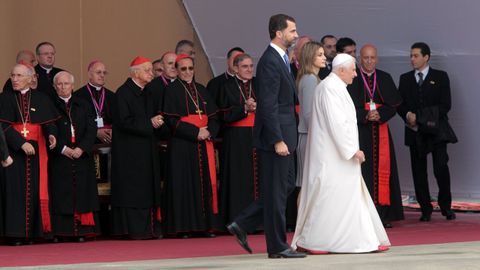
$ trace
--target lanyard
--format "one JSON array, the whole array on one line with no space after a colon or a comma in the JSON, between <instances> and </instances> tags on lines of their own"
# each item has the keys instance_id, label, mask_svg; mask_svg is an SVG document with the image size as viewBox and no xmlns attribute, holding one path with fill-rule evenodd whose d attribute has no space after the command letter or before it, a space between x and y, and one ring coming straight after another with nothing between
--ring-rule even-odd
<instances>
[{"instance_id":1,"label":"lanyard","mask_svg":"<svg viewBox=\"0 0 480 270\"><path fill-rule=\"evenodd\" d=\"M363 80L364 84L367 89L370 99L371 100L373 100L377 84L376 75L376 70L374 71L373 76L374 76L373 89L370 89L368 82L367 82L363 71L361 69L361 76Z\"/></svg>"},{"instance_id":2,"label":"lanyard","mask_svg":"<svg viewBox=\"0 0 480 270\"><path fill-rule=\"evenodd\" d=\"M90 88L89 84L87 84L87 88L89 92L95 108L97 116L100 117L103 109L105 98L105 90L102 86L101 92L102 91L100 98L100 104L98 103L93 95L92 91Z\"/></svg>"}]
</instances>

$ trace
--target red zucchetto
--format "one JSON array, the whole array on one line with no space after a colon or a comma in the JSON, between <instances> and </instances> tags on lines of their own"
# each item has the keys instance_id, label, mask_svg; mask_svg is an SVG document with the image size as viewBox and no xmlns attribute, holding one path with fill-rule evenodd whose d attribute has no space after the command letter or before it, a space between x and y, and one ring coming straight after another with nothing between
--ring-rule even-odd
<instances>
[{"instance_id":1,"label":"red zucchetto","mask_svg":"<svg viewBox=\"0 0 480 270\"><path fill-rule=\"evenodd\" d=\"M138 57L134 58L130 65L132 68L132 66L136 66L147 62L151 62L151 60L147 58L140 56L136 56Z\"/></svg>"}]
</instances>

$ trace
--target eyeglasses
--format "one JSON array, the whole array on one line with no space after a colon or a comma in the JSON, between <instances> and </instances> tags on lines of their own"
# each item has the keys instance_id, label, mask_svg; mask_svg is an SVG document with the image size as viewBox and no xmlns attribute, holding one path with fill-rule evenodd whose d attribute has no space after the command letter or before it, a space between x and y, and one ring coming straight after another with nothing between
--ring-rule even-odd
<instances>
[{"instance_id":1,"label":"eyeglasses","mask_svg":"<svg viewBox=\"0 0 480 270\"><path fill-rule=\"evenodd\" d=\"M194 67L192 66L188 66L190 67L181 67L180 70L184 72L188 70L187 69L190 71L193 71L194 69Z\"/></svg>"},{"instance_id":2,"label":"eyeglasses","mask_svg":"<svg viewBox=\"0 0 480 270\"><path fill-rule=\"evenodd\" d=\"M105 75L108 75L109 74L108 71L95 71L94 73L98 75L103 75L101 74Z\"/></svg>"},{"instance_id":3,"label":"eyeglasses","mask_svg":"<svg viewBox=\"0 0 480 270\"><path fill-rule=\"evenodd\" d=\"M53 56L56 54L53 52L42 52L44 53L39 53L39 55L46 56Z\"/></svg>"}]
</instances>

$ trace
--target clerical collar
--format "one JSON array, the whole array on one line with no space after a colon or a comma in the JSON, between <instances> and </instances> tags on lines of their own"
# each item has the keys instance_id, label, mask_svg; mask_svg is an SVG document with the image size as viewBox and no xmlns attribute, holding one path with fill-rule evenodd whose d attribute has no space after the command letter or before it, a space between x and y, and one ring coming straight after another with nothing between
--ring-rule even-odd
<instances>
[{"instance_id":1,"label":"clerical collar","mask_svg":"<svg viewBox=\"0 0 480 270\"><path fill-rule=\"evenodd\" d=\"M70 96L66 98L58 96L66 103L68 103L72 96L71 94Z\"/></svg>"},{"instance_id":2,"label":"clerical collar","mask_svg":"<svg viewBox=\"0 0 480 270\"><path fill-rule=\"evenodd\" d=\"M424 69L420 70L415 70L415 77L417 78L418 73L422 72L423 76L422 74L423 78L427 78L426 77L429 71L429 65L427 65Z\"/></svg>"},{"instance_id":3,"label":"clerical collar","mask_svg":"<svg viewBox=\"0 0 480 270\"><path fill-rule=\"evenodd\" d=\"M374 73L375 73L375 70L374 70L371 72L367 72L362 68L361 67L361 72L362 72L369 77Z\"/></svg>"},{"instance_id":4,"label":"clerical collar","mask_svg":"<svg viewBox=\"0 0 480 270\"><path fill-rule=\"evenodd\" d=\"M94 89L98 91L102 90L103 86L98 86L91 84L93 83L88 82L88 83L91 87L96 88Z\"/></svg>"},{"instance_id":5,"label":"clerical collar","mask_svg":"<svg viewBox=\"0 0 480 270\"><path fill-rule=\"evenodd\" d=\"M45 70L48 75L52 69L53 68L47 68L41 65L40 66L41 68Z\"/></svg>"},{"instance_id":6,"label":"clerical collar","mask_svg":"<svg viewBox=\"0 0 480 270\"><path fill-rule=\"evenodd\" d=\"M230 73L228 69L226 71L226 75L231 76L229 77L233 77L236 75L231 73Z\"/></svg>"},{"instance_id":7,"label":"clerical collar","mask_svg":"<svg viewBox=\"0 0 480 270\"><path fill-rule=\"evenodd\" d=\"M281 48L277 45L271 42L270 45L273 48L277 51L282 58L283 60L285 53L286 55L286 51Z\"/></svg>"},{"instance_id":8,"label":"clerical collar","mask_svg":"<svg viewBox=\"0 0 480 270\"><path fill-rule=\"evenodd\" d=\"M250 80L245 80L241 78L237 75L235 75L236 78L244 83L248 82Z\"/></svg>"},{"instance_id":9,"label":"clerical collar","mask_svg":"<svg viewBox=\"0 0 480 270\"><path fill-rule=\"evenodd\" d=\"M136 80L132 78L132 80L142 91L144 87L145 86L142 86L138 83L135 81Z\"/></svg>"},{"instance_id":10,"label":"clerical collar","mask_svg":"<svg viewBox=\"0 0 480 270\"><path fill-rule=\"evenodd\" d=\"M26 88L28 89L20 90L20 93L23 95L27 93L30 89L31 88Z\"/></svg>"}]
</instances>

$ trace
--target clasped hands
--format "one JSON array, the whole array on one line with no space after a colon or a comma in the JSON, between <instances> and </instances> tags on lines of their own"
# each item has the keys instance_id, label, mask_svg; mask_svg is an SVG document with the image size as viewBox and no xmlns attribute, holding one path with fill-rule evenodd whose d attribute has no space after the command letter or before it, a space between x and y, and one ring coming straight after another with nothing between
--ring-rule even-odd
<instances>
[{"instance_id":1,"label":"clasped hands","mask_svg":"<svg viewBox=\"0 0 480 270\"><path fill-rule=\"evenodd\" d=\"M159 114L160 115L157 115L151 118L151 121L153 128L157 129L157 128L161 127L164 123L163 116Z\"/></svg>"},{"instance_id":2,"label":"clasped hands","mask_svg":"<svg viewBox=\"0 0 480 270\"><path fill-rule=\"evenodd\" d=\"M380 116L377 110L372 110L370 111L369 111L366 117L366 118L368 121L377 122L380 120Z\"/></svg>"},{"instance_id":3,"label":"clasped hands","mask_svg":"<svg viewBox=\"0 0 480 270\"><path fill-rule=\"evenodd\" d=\"M254 112L256 109L257 104L253 98L250 98L245 102L244 109L246 112Z\"/></svg>"},{"instance_id":4,"label":"clasped hands","mask_svg":"<svg viewBox=\"0 0 480 270\"><path fill-rule=\"evenodd\" d=\"M73 149L69 147L65 147L65 148L62 154L71 159L77 159L83 154L83 150L81 148L77 147L76 147Z\"/></svg>"}]
</instances>

